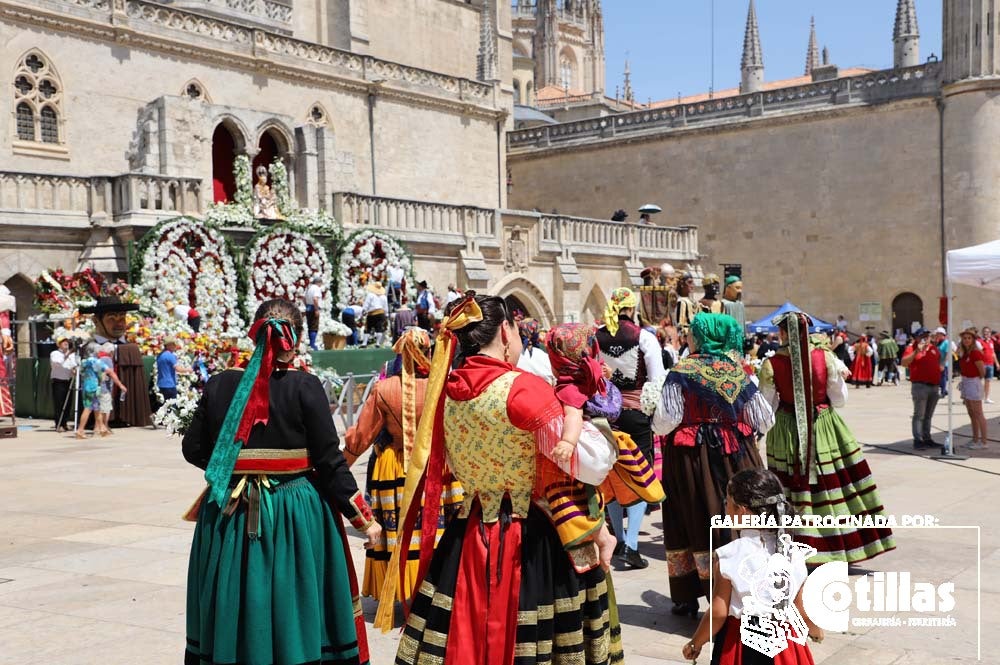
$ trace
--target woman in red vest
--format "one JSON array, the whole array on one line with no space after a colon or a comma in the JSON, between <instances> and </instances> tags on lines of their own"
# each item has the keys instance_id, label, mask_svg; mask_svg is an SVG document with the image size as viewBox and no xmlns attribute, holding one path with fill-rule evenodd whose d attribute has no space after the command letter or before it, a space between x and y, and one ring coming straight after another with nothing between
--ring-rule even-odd
<instances>
[{"instance_id":1,"label":"woman in red vest","mask_svg":"<svg viewBox=\"0 0 1000 665\"><path fill-rule=\"evenodd\" d=\"M786 495L797 514L835 518L850 515L877 515L884 512L876 485L858 442L835 409L846 404L847 391L843 376L846 370L828 349L810 345L808 328L811 322L808 316L798 312L785 315L774 321L779 327L782 346L776 354L763 362L760 372L760 388L775 409L775 424L767 434L767 465L781 480ZM809 558L808 565L817 565L833 561L859 562L893 549L895 545L890 528L845 528L803 528L795 531L795 540L817 549L817 554Z\"/></svg>"}]
</instances>

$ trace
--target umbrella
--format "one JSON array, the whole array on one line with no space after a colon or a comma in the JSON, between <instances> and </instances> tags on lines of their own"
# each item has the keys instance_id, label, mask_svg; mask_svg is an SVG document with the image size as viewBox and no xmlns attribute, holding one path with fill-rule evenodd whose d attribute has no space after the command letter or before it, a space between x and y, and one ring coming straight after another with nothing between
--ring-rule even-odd
<instances>
[{"instance_id":1,"label":"umbrella","mask_svg":"<svg viewBox=\"0 0 1000 665\"><path fill-rule=\"evenodd\" d=\"M640 207L637 211L641 213L654 214L662 212L662 208L656 204L648 203Z\"/></svg>"}]
</instances>

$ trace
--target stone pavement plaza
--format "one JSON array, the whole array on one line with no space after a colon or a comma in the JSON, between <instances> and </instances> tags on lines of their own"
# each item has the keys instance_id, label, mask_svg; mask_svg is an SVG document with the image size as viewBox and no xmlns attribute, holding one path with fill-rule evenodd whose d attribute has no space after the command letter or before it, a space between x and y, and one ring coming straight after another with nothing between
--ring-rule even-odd
<instances>
[{"instance_id":1,"label":"stone pavement plaza","mask_svg":"<svg viewBox=\"0 0 1000 665\"><path fill-rule=\"evenodd\" d=\"M53 432L51 422L20 421L25 428L16 439L0 440L0 465L4 470L0 519L0 665L47 663L58 665L112 664L177 665L184 647L185 578L192 526L179 518L203 486L200 472L182 460L178 440L159 431L140 429L118 430L110 438L80 441ZM910 404L905 386L852 390L844 416L864 444L887 510L895 514L934 514L942 525L982 525L982 661L1000 663L995 652L1000 643L1000 533L989 507L1000 506L1000 406L988 406L995 451L977 452L969 462L938 462L913 453L908 439ZM817 663L915 664L976 662L976 530L896 529L897 549L851 572L883 570L910 571L913 581L955 582L955 627L853 628L846 634L829 635L824 643L812 646ZM695 621L670 615L659 512L645 523L640 548L651 564L645 571L622 571L615 575L627 664L680 663L680 649L695 627ZM375 665L391 663L399 633L368 633ZM360 539L351 536L355 563L360 573L363 556ZM956 423L968 428L960 405L956 405ZM946 423L943 403L934 422L940 428ZM366 617L371 620L374 604L365 602ZM708 663L707 648L699 662ZM354 466L362 474L364 460Z\"/></svg>"}]
</instances>

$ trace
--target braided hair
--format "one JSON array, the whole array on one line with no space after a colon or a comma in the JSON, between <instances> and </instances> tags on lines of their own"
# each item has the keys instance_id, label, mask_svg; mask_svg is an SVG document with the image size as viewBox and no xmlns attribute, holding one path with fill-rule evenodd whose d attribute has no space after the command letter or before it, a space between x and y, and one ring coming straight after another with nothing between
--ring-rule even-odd
<instances>
[{"instance_id":1,"label":"braided hair","mask_svg":"<svg viewBox=\"0 0 1000 665\"><path fill-rule=\"evenodd\" d=\"M496 337L504 320L513 326L514 322L513 314L507 307L503 299L497 296L475 295L475 301L481 311L483 317L481 321L470 323L460 329L454 331L461 348L461 354L466 357L479 354L483 346L488 346ZM448 315L455 305L462 301L457 299L448 309Z\"/></svg>"},{"instance_id":2,"label":"braided hair","mask_svg":"<svg viewBox=\"0 0 1000 665\"><path fill-rule=\"evenodd\" d=\"M260 304L255 313L254 318L254 322L266 319L274 319L287 321L295 334L297 339L301 339L303 331L303 319L302 314L296 305L289 301L279 298L265 301Z\"/></svg>"},{"instance_id":3,"label":"braided hair","mask_svg":"<svg viewBox=\"0 0 1000 665\"><path fill-rule=\"evenodd\" d=\"M785 516L794 516L795 510L785 496L781 482L774 473L766 469L748 469L739 472L732 476L727 487L727 494L736 504L749 510L756 515L762 515L767 519L773 518L778 525L778 543L785 530L783 524ZM762 545L767 549L767 544L761 536Z\"/></svg>"}]
</instances>

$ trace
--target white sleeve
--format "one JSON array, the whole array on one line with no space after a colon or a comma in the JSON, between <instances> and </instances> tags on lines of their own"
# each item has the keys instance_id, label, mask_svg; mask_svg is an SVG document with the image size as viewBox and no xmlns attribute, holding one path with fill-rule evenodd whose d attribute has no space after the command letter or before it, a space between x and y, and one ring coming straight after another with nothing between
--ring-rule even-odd
<instances>
[{"instance_id":1,"label":"white sleeve","mask_svg":"<svg viewBox=\"0 0 1000 665\"><path fill-rule=\"evenodd\" d=\"M827 375L827 396L831 404L834 408L838 408L842 407L846 404L848 396L848 387L841 371L847 368L831 352L825 352Z\"/></svg>"},{"instance_id":2,"label":"white sleeve","mask_svg":"<svg viewBox=\"0 0 1000 665\"><path fill-rule=\"evenodd\" d=\"M683 420L684 406L684 397L680 385L676 383L668 383L663 386L662 396L652 417L651 428L656 435L666 435L675 429Z\"/></svg>"},{"instance_id":3,"label":"white sleeve","mask_svg":"<svg viewBox=\"0 0 1000 665\"><path fill-rule=\"evenodd\" d=\"M757 375L758 381L758 388L763 397L773 411L777 410L779 399L776 386L774 382L773 367L769 360L765 359L758 371Z\"/></svg>"},{"instance_id":4,"label":"white sleeve","mask_svg":"<svg viewBox=\"0 0 1000 665\"><path fill-rule=\"evenodd\" d=\"M765 394L759 389L747 403L740 414L740 420L749 426L759 434L766 434L774 424L775 420L774 411Z\"/></svg>"},{"instance_id":5,"label":"white sleeve","mask_svg":"<svg viewBox=\"0 0 1000 665\"><path fill-rule=\"evenodd\" d=\"M641 330L639 337L639 346L644 359L646 368L647 380L653 380L658 378L666 373L663 365L662 354L662 348L654 335L645 330Z\"/></svg>"}]
</instances>

